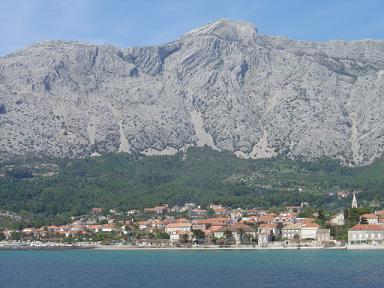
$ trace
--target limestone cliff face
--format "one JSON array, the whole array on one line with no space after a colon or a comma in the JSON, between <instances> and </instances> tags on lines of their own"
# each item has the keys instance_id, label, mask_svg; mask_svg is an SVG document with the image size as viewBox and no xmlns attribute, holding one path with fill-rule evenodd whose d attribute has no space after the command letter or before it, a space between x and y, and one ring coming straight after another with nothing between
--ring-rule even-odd
<instances>
[{"instance_id":1,"label":"limestone cliff face","mask_svg":"<svg viewBox=\"0 0 384 288\"><path fill-rule=\"evenodd\" d=\"M111 152L138 152L149 155L174 153L194 145L209 145L215 149L232 151L240 157L252 158L269 157L279 154L310 157L332 156L352 165L365 165L384 154L384 41L363 40L350 42L340 41L318 42L295 41L286 38L261 35L252 24L236 21L220 20L185 34L182 38L174 42L154 47L120 49L112 46L101 46L59 41L43 42L14 53L0 59L0 159L23 155L41 155L65 157L81 157L97 152L101 154Z\"/></svg>"}]
</instances>

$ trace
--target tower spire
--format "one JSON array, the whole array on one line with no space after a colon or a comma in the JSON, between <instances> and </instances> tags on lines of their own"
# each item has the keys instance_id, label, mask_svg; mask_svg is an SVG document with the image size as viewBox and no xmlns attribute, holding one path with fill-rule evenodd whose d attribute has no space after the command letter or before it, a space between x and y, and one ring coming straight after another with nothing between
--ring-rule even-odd
<instances>
[{"instance_id":1,"label":"tower spire","mask_svg":"<svg viewBox=\"0 0 384 288\"><path fill-rule=\"evenodd\" d=\"M353 208L357 208L357 203L356 194L357 193L353 192L353 196L352 205L351 207Z\"/></svg>"}]
</instances>

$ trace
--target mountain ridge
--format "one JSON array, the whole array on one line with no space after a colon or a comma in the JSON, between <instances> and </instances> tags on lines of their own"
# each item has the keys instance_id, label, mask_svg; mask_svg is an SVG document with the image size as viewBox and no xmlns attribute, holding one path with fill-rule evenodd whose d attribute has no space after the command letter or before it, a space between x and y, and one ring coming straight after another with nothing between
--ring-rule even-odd
<instances>
[{"instance_id":1,"label":"mountain ridge","mask_svg":"<svg viewBox=\"0 0 384 288\"><path fill-rule=\"evenodd\" d=\"M384 41L375 40L314 42L292 40L287 38L260 34L254 25L246 22L222 19L186 33L178 40L158 46L119 48L109 45L93 45L70 41L44 41L0 58L0 103L4 108L0 112L0 159L6 160L16 156L33 156L78 157L115 152L140 153L147 155L169 155L192 146L206 145L218 150L228 150L243 158L260 158L284 155L290 157L303 156L308 158L333 157L348 165L365 165L382 156L384 146L384 131L383 124L384 106L381 100L384 90Z\"/></svg>"}]
</instances>

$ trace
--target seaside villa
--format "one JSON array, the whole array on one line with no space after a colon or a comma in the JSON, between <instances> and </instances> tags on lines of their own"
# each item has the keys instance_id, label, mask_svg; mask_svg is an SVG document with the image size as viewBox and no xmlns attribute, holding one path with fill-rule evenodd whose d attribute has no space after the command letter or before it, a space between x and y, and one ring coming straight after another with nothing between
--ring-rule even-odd
<instances>
[{"instance_id":1,"label":"seaside villa","mask_svg":"<svg viewBox=\"0 0 384 288\"><path fill-rule=\"evenodd\" d=\"M370 224L358 224L351 228L348 232L348 243L349 245L360 244L365 244L380 245L384 243L384 226L380 225Z\"/></svg>"}]
</instances>

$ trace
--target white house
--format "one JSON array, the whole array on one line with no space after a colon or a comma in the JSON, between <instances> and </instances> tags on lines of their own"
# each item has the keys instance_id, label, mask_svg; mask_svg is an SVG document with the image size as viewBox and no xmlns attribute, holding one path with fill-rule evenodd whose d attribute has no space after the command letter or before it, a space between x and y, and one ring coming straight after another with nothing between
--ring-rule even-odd
<instances>
[{"instance_id":1,"label":"white house","mask_svg":"<svg viewBox=\"0 0 384 288\"><path fill-rule=\"evenodd\" d=\"M301 224L297 224L291 223L283 228L282 231L282 238L285 238L291 240L296 238L301 239L301 229L302 225Z\"/></svg>"},{"instance_id":2,"label":"white house","mask_svg":"<svg viewBox=\"0 0 384 288\"><path fill-rule=\"evenodd\" d=\"M363 244L374 244L378 245L384 243L384 226L380 225L359 224L355 226L348 230L348 245Z\"/></svg>"},{"instance_id":3,"label":"white house","mask_svg":"<svg viewBox=\"0 0 384 288\"><path fill-rule=\"evenodd\" d=\"M319 225L315 223L298 223L296 224L290 224L283 228L282 231L282 237L291 240L296 239L305 240L312 239L320 242L329 241L330 239L330 229L320 229L320 225Z\"/></svg>"},{"instance_id":4,"label":"white house","mask_svg":"<svg viewBox=\"0 0 384 288\"><path fill-rule=\"evenodd\" d=\"M380 223L379 222L379 218L377 214L365 214L360 217L360 221L362 221L362 219L366 219L367 223L372 225Z\"/></svg>"},{"instance_id":5,"label":"white house","mask_svg":"<svg viewBox=\"0 0 384 288\"><path fill-rule=\"evenodd\" d=\"M331 225L340 226L344 225L345 221L344 214L345 213L341 212L335 215L335 216L331 218L329 222Z\"/></svg>"},{"instance_id":6,"label":"white house","mask_svg":"<svg viewBox=\"0 0 384 288\"><path fill-rule=\"evenodd\" d=\"M277 224L260 224L257 231L258 241L258 245L262 246L263 245L273 241L273 237L276 236L281 232L279 230L278 232Z\"/></svg>"},{"instance_id":7,"label":"white house","mask_svg":"<svg viewBox=\"0 0 384 288\"><path fill-rule=\"evenodd\" d=\"M185 223L171 223L165 226L165 232L169 234L171 234L174 232L187 232L191 231L192 224L188 222L183 222Z\"/></svg>"},{"instance_id":8,"label":"white house","mask_svg":"<svg viewBox=\"0 0 384 288\"><path fill-rule=\"evenodd\" d=\"M317 239L317 232L320 227L321 226L315 223L309 223L307 224L303 224L301 230L301 239Z\"/></svg>"}]
</instances>

